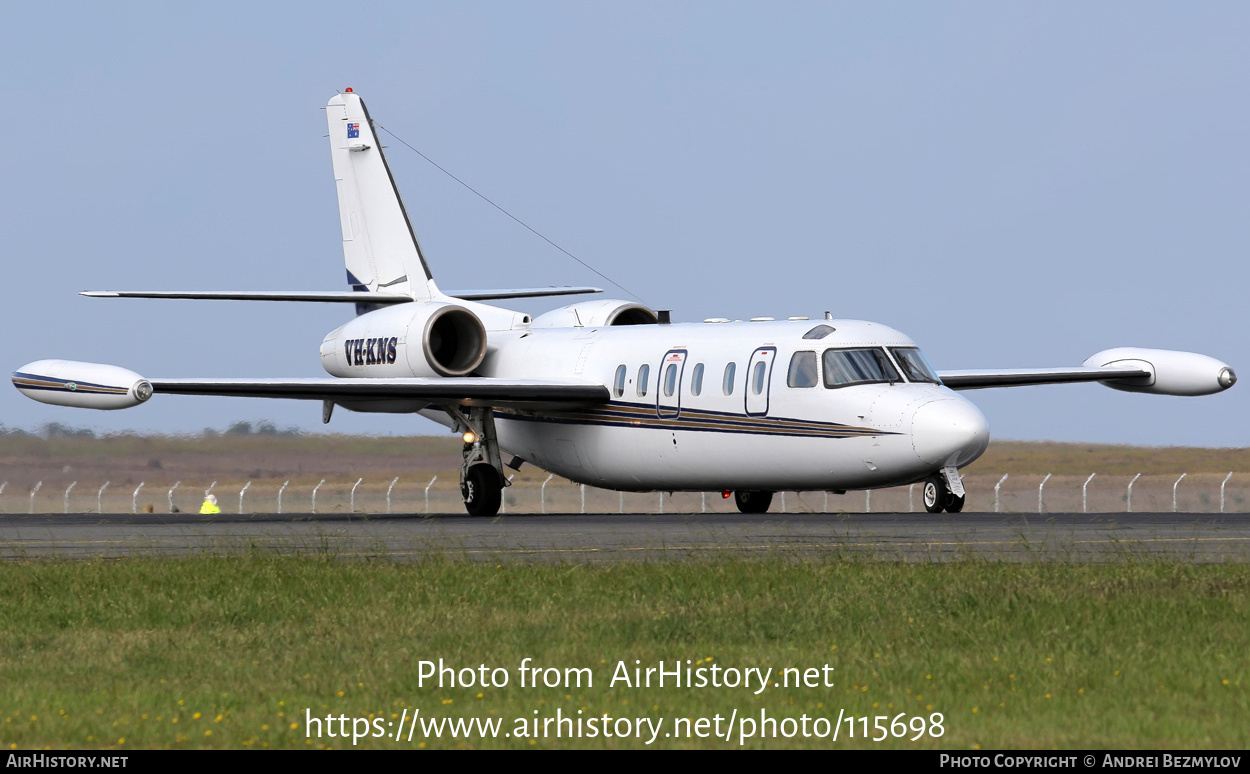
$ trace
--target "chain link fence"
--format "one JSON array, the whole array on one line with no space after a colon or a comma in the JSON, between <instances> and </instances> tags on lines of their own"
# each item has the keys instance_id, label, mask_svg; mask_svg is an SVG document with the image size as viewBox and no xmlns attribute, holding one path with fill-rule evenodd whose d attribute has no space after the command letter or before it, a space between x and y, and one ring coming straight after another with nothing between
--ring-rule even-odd
<instances>
[{"instance_id":1,"label":"chain link fence","mask_svg":"<svg viewBox=\"0 0 1250 774\"><path fill-rule=\"evenodd\" d=\"M0 513L197 513L208 491L215 495L222 513L415 514L463 514L457 474L451 473L420 480L400 477L374 478L200 482L185 481L99 482L76 481L66 486L37 484L29 488L0 483ZM1106 475L968 475L963 482L968 493L964 512L1038 513L1059 512L1121 513L1131 512L1245 513L1250 495L1250 474L1179 474L1173 475L1110 476ZM504 493L502 512L517 514L554 513L737 513L734 501L717 493L623 493L579 485L558 477L537 473L516 476ZM820 492L777 492L770 511L774 513L874 513L923 512L920 484L910 486L839 494Z\"/></svg>"}]
</instances>

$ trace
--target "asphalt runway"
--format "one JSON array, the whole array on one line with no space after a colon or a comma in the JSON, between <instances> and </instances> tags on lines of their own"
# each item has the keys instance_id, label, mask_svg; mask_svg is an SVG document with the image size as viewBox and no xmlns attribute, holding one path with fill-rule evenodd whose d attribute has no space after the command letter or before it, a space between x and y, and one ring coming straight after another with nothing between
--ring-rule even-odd
<instances>
[{"instance_id":1,"label":"asphalt runway","mask_svg":"<svg viewBox=\"0 0 1250 774\"><path fill-rule=\"evenodd\" d=\"M859 557L906 561L943 561L971 557L1013 561L1065 561L1092 562L1152 558L1199 562L1245 561L1250 555L1250 516L1186 513L1064 514L767 514L758 516L681 514L509 515L489 519L455 515L354 515L272 514L203 516L196 514L8 514L0 516L0 559L50 558L59 559L229 555L253 550L346 558L388 557L401 562L437 557L486 561L494 559L566 562L668 561L728 556Z\"/></svg>"}]
</instances>

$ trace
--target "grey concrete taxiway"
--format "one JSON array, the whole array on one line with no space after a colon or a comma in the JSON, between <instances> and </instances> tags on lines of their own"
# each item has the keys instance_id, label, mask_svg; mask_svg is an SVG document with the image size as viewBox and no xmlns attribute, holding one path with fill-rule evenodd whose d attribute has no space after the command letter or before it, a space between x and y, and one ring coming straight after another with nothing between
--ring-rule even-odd
<instances>
[{"instance_id":1,"label":"grey concrete taxiway","mask_svg":"<svg viewBox=\"0 0 1250 774\"><path fill-rule=\"evenodd\" d=\"M1164 558L1194 562L1244 561L1250 557L1250 515L1178 513L1069 514L770 514L757 516L681 514L509 515L491 519L452 515L196 515L0 514L0 558L58 558L69 559L237 554L249 550L334 556L344 558L385 556L402 562L437 556L484 561L495 559L584 562L648 561L729 556L851 556L912 561L942 561L972 556L1017 561L1111 561L1130 558Z\"/></svg>"}]
</instances>

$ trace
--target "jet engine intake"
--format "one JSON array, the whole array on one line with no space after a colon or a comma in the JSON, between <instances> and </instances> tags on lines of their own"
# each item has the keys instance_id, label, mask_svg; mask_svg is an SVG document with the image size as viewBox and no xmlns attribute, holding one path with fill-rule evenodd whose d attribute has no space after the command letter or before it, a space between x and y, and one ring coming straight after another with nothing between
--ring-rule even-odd
<instances>
[{"instance_id":1,"label":"jet engine intake","mask_svg":"<svg viewBox=\"0 0 1250 774\"><path fill-rule=\"evenodd\" d=\"M601 327L658 323L658 317L655 311L641 304L615 299L605 299L578 303L559 308L543 314L533 320L532 327L536 328L573 327Z\"/></svg>"}]
</instances>

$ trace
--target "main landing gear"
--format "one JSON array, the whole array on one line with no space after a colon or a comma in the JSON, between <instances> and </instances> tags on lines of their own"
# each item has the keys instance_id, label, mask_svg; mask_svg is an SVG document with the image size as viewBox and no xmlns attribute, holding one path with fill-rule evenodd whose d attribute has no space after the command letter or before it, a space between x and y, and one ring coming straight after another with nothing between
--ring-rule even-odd
<instances>
[{"instance_id":1,"label":"main landing gear","mask_svg":"<svg viewBox=\"0 0 1250 774\"><path fill-rule=\"evenodd\" d=\"M739 490L734 492L735 503L740 512L746 514L760 514L768 512L774 493L770 491Z\"/></svg>"},{"instance_id":2,"label":"main landing gear","mask_svg":"<svg viewBox=\"0 0 1250 774\"><path fill-rule=\"evenodd\" d=\"M923 500L927 513L939 513L944 510L950 513L956 513L961 512L965 502L965 495L955 495L950 489L944 476L939 473L931 476L924 481L923 488Z\"/></svg>"},{"instance_id":3,"label":"main landing gear","mask_svg":"<svg viewBox=\"0 0 1250 774\"><path fill-rule=\"evenodd\" d=\"M462 475L462 496L467 512L473 516L495 516L501 507L503 484L500 474L489 464L479 463L471 466Z\"/></svg>"},{"instance_id":4,"label":"main landing gear","mask_svg":"<svg viewBox=\"0 0 1250 774\"><path fill-rule=\"evenodd\" d=\"M495 516L501 507L503 489L510 484L502 473L502 465L491 407L469 407L466 411L450 408L449 412L458 422L465 436L461 474L461 489L463 502L470 516Z\"/></svg>"}]
</instances>

